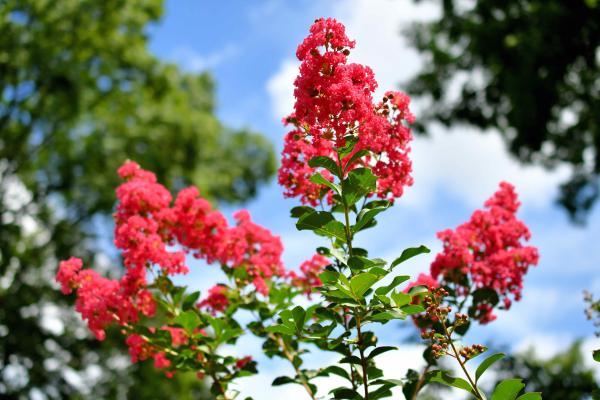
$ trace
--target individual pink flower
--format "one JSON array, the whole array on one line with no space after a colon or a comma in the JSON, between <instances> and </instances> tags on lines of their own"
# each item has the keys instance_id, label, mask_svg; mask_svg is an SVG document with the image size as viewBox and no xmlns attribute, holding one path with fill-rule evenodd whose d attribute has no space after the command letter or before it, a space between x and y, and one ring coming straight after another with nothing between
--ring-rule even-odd
<instances>
[{"instance_id":1,"label":"individual pink flower","mask_svg":"<svg viewBox=\"0 0 600 400\"><path fill-rule=\"evenodd\" d=\"M127 337L126 342L128 346L131 359L132 363L145 360L153 356L155 352L152 346L141 336L137 334L132 334Z\"/></svg>"},{"instance_id":2,"label":"individual pink flower","mask_svg":"<svg viewBox=\"0 0 600 400\"><path fill-rule=\"evenodd\" d=\"M102 277L94 271L89 269L79 272L79 286L77 290L77 298L75 304L75 309L81 314L83 319L87 321L89 328L99 340L105 339L105 330L110 324L124 325L138 320L138 312L130 297L129 297L122 291L119 281L109 279Z\"/></svg>"},{"instance_id":3,"label":"individual pink flower","mask_svg":"<svg viewBox=\"0 0 600 400\"><path fill-rule=\"evenodd\" d=\"M200 196L198 190L192 186L179 192L176 199L173 207L174 221L171 231L179 243L191 251L196 258L205 258L209 264L217 259L219 246L227 229L227 222L225 218L220 212L213 210L209 202Z\"/></svg>"},{"instance_id":4,"label":"individual pink flower","mask_svg":"<svg viewBox=\"0 0 600 400\"><path fill-rule=\"evenodd\" d=\"M293 285L302 288L308 294L312 293L313 288L320 287L322 283L319 276L324 270L326 266L330 265L331 263L327 258L315 253L310 259L303 262L300 266L301 275L299 277L295 272L291 271L288 273Z\"/></svg>"},{"instance_id":5,"label":"individual pink flower","mask_svg":"<svg viewBox=\"0 0 600 400\"><path fill-rule=\"evenodd\" d=\"M206 308L210 310L212 314L216 314L218 312L222 312L226 309L229 304L229 300L227 296L228 287L221 285L215 285L209 289L209 293L207 297L198 304L198 308Z\"/></svg>"},{"instance_id":6,"label":"individual pink flower","mask_svg":"<svg viewBox=\"0 0 600 400\"><path fill-rule=\"evenodd\" d=\"M159 352L155 354L154 353L153 359L154 357L154 364L155 368L159 369L163 369L168 368L171 366L171 362L166 356L165 352Z\"/></svg>"},{"instance_id":7,"label":"individual pink flower","mask_svg":"<svg viewBox=\"0 0 600 400\"><path fill-rule=\"evenodd\" d=\"M236 363L236 368L241 369L243 369L246 365L252 361L252 357L250 356L246 356L242 358L237 360Z\"/></svg>"},{"instance_id":8,"label":"individual pink flower","mask_svg":"<svg viewBox=\"0 0 600 400\"><path fill-rule=\"evenodd\" d=\"M178 347L187 343L188 343L188 337L183 328L174 327L166 326L161 326L161 330L169 331L171 338L171 342L173 347Z\"/></svg>"},{"instance_id":9,"label":"individual pink flower","mask_svg":"<svg viewBox=\"0 0 600 400\"><path fill-rule=\"evenodd\" d=\"M74 288L78 287L78 274L82 267L82 260L74 257L72 257L65 261L60 262L58 271L56 277L56 281L61 284L61 291L65 294L70 294Z\"/></svg>"},{"instance_id":10,"label":"individual pink flower","mask_svg":"<svg viewBox=\"0 0 600 400\"><path fill-rule=\"evenodd\" d=\"M156 303L152 294L149 290L144 289L137 294L136 302L136 306L139 311L143 314L148 317L154 317L156 310Z\"/></svg>"},{"instance_id":11,"label":"individual pink flower","mask_svg":"<svg viewBox=\"0 0 600 400\"><path fill-rule=\"evenodd\" d=\"M283 247L280 237L274 235L267 229L253 222L247 210L241 210L233 214L237 224L225 232L220 246L218 258L222 265L233 269L238 268L244 268L258 292L264 295L268 295L268 287L265 280L285 276L285 268L281 259Z\"/></svg>"}]
</instances>

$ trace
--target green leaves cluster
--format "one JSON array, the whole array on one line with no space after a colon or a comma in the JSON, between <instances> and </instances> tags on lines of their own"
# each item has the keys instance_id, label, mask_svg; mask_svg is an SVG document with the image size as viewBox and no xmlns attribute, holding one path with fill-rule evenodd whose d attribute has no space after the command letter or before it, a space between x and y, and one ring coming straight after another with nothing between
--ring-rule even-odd
<instances>
[{"instance_id":1,"label":"green leaves cluster","mask_svg":"<svg viewBox=\"0 0 600 400\"><path fill-rule=\"evenodd\" d=\"M429 292L425 286L416 286L407 291L400 286L411 278L406 275L397 275L394 270L407 260L430 251L424 246L408 248L389 264L384 260L369 257L367 250L355 247L352 242L357 234L376 225L376 218L390 207L390 202L370 199L376 190L377 180L369 168L343 168L351 163L343 159L352 153L355 141L349 140L346 147L337 151L337 160L322 156L311 159L308 164L317 170L310 180L323 186L322 196L330 195L334 202L330 207L319 210L306 206L294 207L291 212L292 217L297 219L296 229L310 231L329 240L329 246L317 248L318 253L329 258L332 262L320 276L323 285L317 290L323 300L321 304L305 309L299 306L279 312L277 321L265 330L292 343L316 346L321 350L339 353L340 358L337 364L315 371L297 370L296 376L281 376L275 380L274 385L293 383L303 385L314 400L317 386L311 381L317 377L334 375L343 378L345 385L332 389L329 395L336 399L375 399L391 397L393 387L402 386L406 398L412 400L425 385L434 382L463 390L480 400L486 400L485 395L476 384L489 367L502 358L504 354L494 354L480 363L472 379L467 373L467 380L452 376L446 371L434 370L421 374L411 370L406 378L399 380L384 377L382 370L377 367L377 356L396 348L380 344L374 332L367 329L370 324L385 324L395 320L404 320L409 316L423 313L425 309L420 303L420 299ZM518 379L507 379L500 383L491 395L491 400L529 400L542 398L539 393L527 393L517 397L525 385ZM494 304L498 302L497 294L479 290L472 293L473 304ZM470 325L462 323L445 330L449 336L454 332L464 334ZM334 177L332 181L324 177L318 170L326 170ZM369 153L361 150L350 157L357 159ZM432 360L430 366L436 365L427 349L425 359ZM291 358L293 365L301 365L300 360ZM471 359L480 353L474 352Z\"/></svg>"},{"instance_id":2,"label":"green leaves cluster","mask_svg":"<svg viewBox=\"0 0 600 400\"><path fill-rule=\"evenodd\" d=\"M597 112L600 95L594 84L600 77L600 60L597 55L600 48L600 6L597 0L566 1L562 0L477 0L466 4L458 0L435 1L440 6L441 14L430 21L413 25L405 33L427 61L408 86L411 93L432 101L418 118L426 123L436 121L449 126L457 126L467 123L484 130L491 129L498 130L505 140L511 153L525 163L534 163L549 168L559 164L571 165L572 176L561 186L560 202L575 221L583 222L600 196L600 157L588 162L585 153L599 154L600 149L600 117ZM568 122L563 118L567 112L571 117Z\"/></svg>"},{"instance_id":3,"label":"green leaves cluster","mask_svg":"<svg viewBox=\"0 0 600 400\"><path fill-rule=\"evenodd\" d=\"M338 149L338 160L322 156L311 159L308 164L317 170L324 169L334 176L335 181L330 181L317 171L310 181L323 185L324 195L329 191L334 201L330 208L319 210L306 206L295 207L290 214L297 219L296 229L310 231L329 240L330 246L317 249L320 254L329 258L332 262L320 276L323 285L317 290L324 301L317 306L305 310L299 306L280 312L276 323L269 327L267 331L301 343L311 344L322 350L339 353L341 358L337 364L307 374L303 377L308 381L321 376L335 375L344 379L348 384L333 389L330 394L334 399L377 399L391 396L391 389L402 382L385 378L376 363L377 356L396 348L389 346L380 346L375 333L365 328L370 324L385 324L394 320L403 320L410 316L424 311L423 307L415 303L413 296L419 296L418 291L406 293L400 286L411 278L406 275L396 275L394 270L397 266L411 258L430 251L423 246L408 249L390 264L383 260L369 257L367 250L353 246L354 237L359 233L376 225L376 217L390 207L389 201L370 199L376 191L377 180L369 168L344 168L369 153L365 150L352 153L356 140L349 136L346 148ZM304 383L296 377L279 377L275 384Z\"/></svg>"},{"instance_id":4,"label":"green leaves cluster","mask_svg":"<svg viewBox=\"0 0 600 400\"><path fill-rule=\"evenodd\" d=\"M471 394L474 398L482 400L487 400L485 394L476 386L483 373L495 363L502 359L505 355L501 353L497 353L488 357L480 363L476 370L474 381L469 377L468 381L464 379L451 376L450 372L440 370L429 372L426 376L426 381L439 383L451 387L463 390ZM531 392L519 395L525 386L521 379L505 379L496 386L491 395L490 400L542 400L541 392Z\"/></svg>"}]
</instances>

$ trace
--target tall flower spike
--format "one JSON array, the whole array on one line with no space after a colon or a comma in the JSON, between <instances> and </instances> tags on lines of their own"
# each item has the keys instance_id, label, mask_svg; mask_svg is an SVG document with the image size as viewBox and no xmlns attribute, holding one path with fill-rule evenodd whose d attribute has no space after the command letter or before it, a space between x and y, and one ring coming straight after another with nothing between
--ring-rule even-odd
<instances>
[{"instance_id":1,"label":"tall flower spike","mask_svg":"<svg viewBox=\"0 0 600 400\"><path fill-rule=\"evenodd\" d=\"M496 292L505 309L510 308L512 300L520 300L524 277L530 266L537 265L539 257L537 249L532 246L525 246L522 242L530 240L530 233L526 225L515 216L520 204L513 186L503 181L498 191L485 202L486 209L475 211L469 221L459 226L454 230L446 230L438 233L438 237L443 241L443 251L437 255L431 266L431 275L442 283L456 285L461 293L465 294L476 289L490 289ZM493 304L476 304L476 319L483 323L492 321L495 317L492 312ZM467 284L473 287L465 287L465 277L469 279Z\"/></svg>"},{"instance_id":2,"label":"tall flower spike","mask_svg":"<svg viewBox=\"0 0 600 400\"><path fill-rule=\"evenodd\" d=\"M346 173L355 168L370 166L377 179L377 196L390 200L402 196L404 187L412 184L412 165L408 155L410 150L409 145L412 135L407 125L415 121L408 108L410 100L407 95L397 92L387 92L381 102L374 103L373 94L377 86L373 71L368 67L360 64L348 63L348 56L355 43L346 36L344 25L331 18L318 20L311 26L309 35L298 48L297 57L301 61L300 72L295 81L294 93L296 100L293 113L283 120L296 127L285 136L281 165L278 176L279 183L286 188L285 197L299 197L303 203L315 205L322 199L325 186L313 183L309 179L316 171L307 164L314 156L326 156L336 159L334 148L343 147L349 138L357 141L351 154L346 155L342 162L346 167ZM363 157L354 158L349 166L350 159L357 151L368 151ZM325 179L333 179L324 170Z\"/></svg>"}]
</instances>

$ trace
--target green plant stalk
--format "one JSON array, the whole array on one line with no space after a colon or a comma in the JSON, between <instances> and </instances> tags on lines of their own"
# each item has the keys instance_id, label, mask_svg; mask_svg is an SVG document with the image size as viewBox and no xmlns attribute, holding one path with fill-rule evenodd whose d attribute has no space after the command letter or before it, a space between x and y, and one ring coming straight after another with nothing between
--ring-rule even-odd
<instances>
[{"instance_id":1,"label":"green plant stalk","mask_svg":"<svg viewBox=\"0 0 600 400\"><path fill-rule=\"evenodd\" d=\"M448 340L454 354L454 356L459 364L466 377L473 389L475 393L476 398L480 400L484 400L478 389L476 384L466 369L465 364L461 359L460 355L456 348L442 316L438 316L439 319L444 330L444 334Z\"/></svg>"},{"instance_id":2,"label":"green plant stalk","mask_svg":"<svg viewBox=\"0 0 600 400\"><path fill-rule=\"evenodd\" d=\"M363 343L363 338L361 330L361 322L358 313L355 313L356 326L357 334L358 348L361 361L362 373L362 382L364 389L364 400L368 400L369 398L368 384L367 367L367 361L364 356L364 352L362 347ZM340 178L341 194L344 210L344 223L346 238L346 242L349 257L353 256L352 237L349 214L349 208L344 196L343 174ZM338 153L338 160L339 170L343 172L343 165L340 157ZM352 276L352 271L349 272Z\"/></svg>"},{"instance_id":3,"label":"green plant stalk","mask_svg":"<svg viewBox=\"0 0 600 400\"><path fill-rule=\"evenodd\" d=\"M294 363L294 356L287 347L281 335L276 335L269 333L269 337L275 341L280 347L285 357L289 360L301 382L302 385L311 399L316 400L316 396L313 392L309 385L308 381L304 375L300 370Z\"/></svg>"}]
</instances>

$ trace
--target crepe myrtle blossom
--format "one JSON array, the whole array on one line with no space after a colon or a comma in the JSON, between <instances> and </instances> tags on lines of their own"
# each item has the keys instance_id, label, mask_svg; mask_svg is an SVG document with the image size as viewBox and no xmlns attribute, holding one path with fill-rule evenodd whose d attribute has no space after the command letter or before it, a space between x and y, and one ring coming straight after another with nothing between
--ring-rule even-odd
<instances>
[{"instance_id":1,"label":"crepe myrtle blossom","mask_svg":"<svg viewBox=\"0 0 600 400\"><path fill-rule=\"evenodd\" d=\"M454 297L465 298L479 290L479 293L494 293L494 296L475 296L471 311L472 317L484 324L497 319L492 310L499 301L502 309L509 309L513 300L518 301L522 298L523 279L529 268L538 264L539 257L537 247L524 245L531 237L529 229L516 215L520 204L513 185L501 181L498 191L484 203L484 209L476 210L468 221L455 228L438 232L437 236L443 243L443 248L430 266L430 275L421 274L416 282L410 285L424 284L430 287L446 286L452 289Z\"/></svg>"},{"instance_id":2,"label":"crepe myrtle blossom","mask_svg":"<svg viewBox=\"0 0 600 400\"><path fill-rule=\"evenodd\" d=\"M236 225L230 226L225 216L213 208L207 200L201 197L196 187L189 187L179 192L174 201L169 191L157 181L155 175L128 160L117 172L124 181L116 190L118 201L115 214L115 244L121 251L126 271L120 279L107 279L91 269L84 269L82 260L73 257L60 263L56 277L64 294L76 293L76 308L94 335L100 340L105 339L107 327L114 326L130 329L144 318L152 318L156 314L159 279L152 281L149 277L166 277L187 273L186 254L220 265L228 273L232 274L237 270L243 270L243 274L236 277L236 285L241 288L252 285L257 294L268 296L270 282L278 278L306 292L310 283L317 284L318 266L301 268L303 276L292 279L281 260L283 246L280 239L265 228L253 222L249 213L243 209L234 214ZM153 358L157 367L164 369L170 366L168 355L150 342L147 336L132 333L127 336L132 362ZM207 297L198 303L198 308L207 310L214 315L225 310L229 303L227 286L219 284L210 289ZM163 326L158 330L170 332L172 348L176 348L190 343L190 338L181 327ZM148 334L155 335L158 329L150 327ZM239 365L247 365L248 359Z\"/></svg>"},{"instance_id":3,"label":"crepe myrtle blossom","mask_svg":"<svg viewBox=\"0 0 600 400\"><path fill-rule=\"evenodd\" d=\"M412 164L409 156L412 134L408 125L415 120L409 109L410 98L401 92L387 91L381 101L375 101L372 97L377 85L373 71L367 66L348 62L348 56L356 43L347 37L344 26L333 18L317 19L310 29L310 34L298 47L296 55L301 62L299 73L294 83L295 104L293 112L283 120L294 128L284 137L284 146L278 177L279 182L285 189L285 197L299 197L304 204L317 205L322 198L325 186L309 181L316 170L308 165L308 161L315 156L337 157L333 148L343 148L348 141L357 141L352 151L341 160L346 173L355 168L369 166L377 179L377 195L382 198L392 200L401 196L405 187L412 184ZM323 177L332 181L331 175L323 170ZM358 152L365 155L355 157Z\"/></svg>"}]
</instances>

